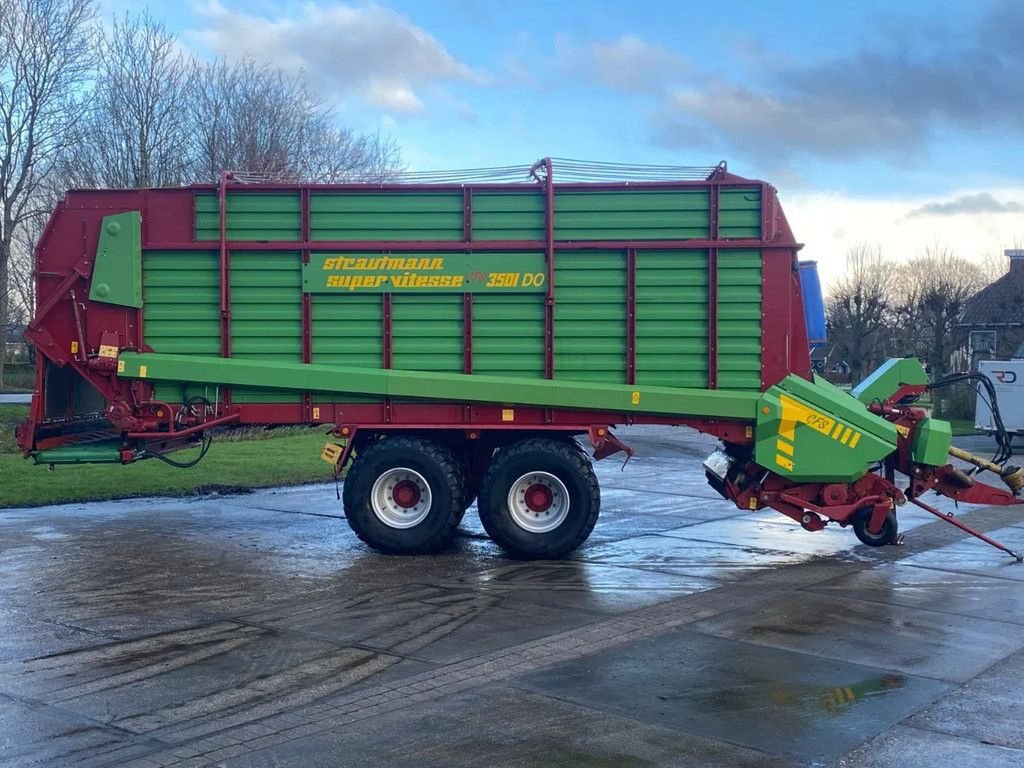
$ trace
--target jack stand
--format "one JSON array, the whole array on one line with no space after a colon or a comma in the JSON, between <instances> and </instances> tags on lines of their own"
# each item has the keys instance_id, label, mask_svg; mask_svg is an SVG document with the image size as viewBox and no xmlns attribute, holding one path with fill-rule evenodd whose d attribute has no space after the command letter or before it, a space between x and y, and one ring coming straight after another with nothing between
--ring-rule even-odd
<instances>
[{"instance_id":1,"label":"jack stand","mask_svg":"<svg viewBox=\"0 0 1024 768\"><path fill-rule=\"evenodd\" d=\"M1024 557L997 541L974 529L963 523L951 513L943 513L937 509L913 497L908 497L909 501L917 506L992 546L1006 553L1015 559L1017 563L1024 563Z\"/></svg>"}]
</instances>

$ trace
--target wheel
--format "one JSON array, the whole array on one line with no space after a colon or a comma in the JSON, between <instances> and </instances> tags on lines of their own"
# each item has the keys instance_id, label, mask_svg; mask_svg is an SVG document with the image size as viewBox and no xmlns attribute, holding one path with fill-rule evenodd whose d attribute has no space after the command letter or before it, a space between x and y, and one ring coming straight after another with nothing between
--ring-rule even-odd
<instances>
[{"instance_id":1,"label":"wheel","mask_svg":"<svg viewBox=\"0 0 1024 768\"><path fill-rule=\"evenodd\" d=\"M866 545L875 547L884 546L895 542L898 534L898 525L895 512L889 512L883 523L881 530L877 533L871 533L868 528L872 514L872 508L866 508L857 511L853 516L851 522L857 538Z\"/></svg>"},{"instance_id":2,"label":"wheel","mask_svg":"<svg viewBox=\"0 0 1024 768\"><path fill-rule=\"evenodd\" d=\"M600 493L598 483L589 459L575 444L549 439L526 439L501 450L491 464L482 482L478 502L480 519L488 535L510 555L522 558L559 558L578 548L588 537L596 524L600 507Z\"/></svg>"},{"instance_id":3,"label":"wheel","mask_svg":"<svg viewBox=\"0 0 1024 768\"><path fill-rule=\"evenodd\" d=\"M438 550L452 539L463 512L464 487L461 467L446 446L427 439L400 436L386 438L361 451L351 466L343 486L343 501L345 516L351 528L362 541L379 551L397 554L420 554Z\"/></svg>"}]
</instances>

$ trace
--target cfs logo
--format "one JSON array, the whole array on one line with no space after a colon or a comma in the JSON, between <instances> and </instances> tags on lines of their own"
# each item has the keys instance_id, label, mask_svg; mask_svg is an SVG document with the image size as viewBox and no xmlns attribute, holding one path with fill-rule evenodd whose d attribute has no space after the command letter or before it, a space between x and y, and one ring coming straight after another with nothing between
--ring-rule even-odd
<instances>
[{"instance_id":1,"label":"cfs logo","mask_svg":"<svg viewBox=\"0 0 1024 768\"><path fill-rule=\"evenodd\" d=\"M993 370L993 374L999 383L1010 384L1016 383L1018 377L1016 371L1002 370Z\"/></svg>"}]
</instances>

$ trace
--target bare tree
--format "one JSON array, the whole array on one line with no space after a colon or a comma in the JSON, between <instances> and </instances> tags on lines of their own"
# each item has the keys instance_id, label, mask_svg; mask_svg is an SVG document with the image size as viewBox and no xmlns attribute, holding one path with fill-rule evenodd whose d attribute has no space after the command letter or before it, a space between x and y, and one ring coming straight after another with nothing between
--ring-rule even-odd
<instances>
[{"instance_id":1,"label":"bare tree","mask_svg":"<svg viewBox=\"0 0 1024 768\"><path fill-rule=\"evenodd\" d=\"M90 0L0 0L0 319L10 316L10 264L16 230L32 215L37 192L53 169L58 159L77 139L85 109L81 91L93 61L94 35L92 24L93 12ZM5 333L0 338L0 386L3 382L6 339Z\"/></svg>"},{"instance_id":2,"label":"bare tree","mask_svg":"<svg viewBox=\"0 0 1024 768\"><path fill-rule=\"evenodd\" d=\"M883 335L889 320L890 308L888 296L891 281L892 265L884 259L879 245L861 243L851 248L846 255L846 273L829 288L826 300L826 310L829 326L828 331L837 353L849 364L855 380L860 379L879 362L882 355Z\"/></svg>"},{"instance_id":3,"label":"bare tree","mask_svg":"<svg viewBox=\"0 0 1024 768\"><path fill-rule=\"evenodd\" d=\"M894 301L897 329L901 334L908 353L914 352L927 363L934 379L948 373L949 361L958 343L957 324L967 302L985 283L980 266L955 255L951 250L940 245L933 245L897 270L894 276Z\"/></svg>"},{"instance_id":4,"label":"bare tree","mask_svg":"<svg viewBox=\"0 0 1024 768\"><path fill-rule=\"evenodd\" d=\"M393 176L399 165L398 151L394 143L377 136L360 136L337 126L335 116L301 76L288 76L280 70L258 65L250 59L232 63L222 60L201 66L200 80L203 84L193 104L192 179L215 181L221 170L228 169L278 178L297 177L320 182L359 180L380 181Z\"/></svg>"},{"instance_id":5,"label":"bare tree","mask_svg":"<svg viewBox=\"0 0 1024 768\"><path fill-rule=\"evenodd\" d=\"M111 31L100 44L93 102L87 121L86 140L77 145L65 164L70 183L75 185L129 188L179 185L188 181L190 130L188 111L194 90L197 67L192 57L178 47L176 38L146 13L135 17L127 15L115 22Z\"/></svg>"}]
</instances>

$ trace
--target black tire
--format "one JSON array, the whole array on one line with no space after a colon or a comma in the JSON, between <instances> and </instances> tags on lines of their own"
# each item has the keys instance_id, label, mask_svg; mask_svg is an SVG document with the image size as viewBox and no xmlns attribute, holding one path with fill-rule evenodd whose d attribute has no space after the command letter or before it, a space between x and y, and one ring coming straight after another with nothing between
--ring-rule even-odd
<instances>
[{"instance_id":1,"label":"black tire","mask_svg":"<svg viewBox=\"0 0 1024 768\"><path fill-rule=\"evenodd\" d=\"M874 547L884 546L895 542L898 535L898 524L895 512L888 513L881 529L877 534L869 532L868 528L872 514L872 508L865 508L854 513L851 521L854 532L858 539L866 545Z\"/></svg>"},{"instance_id":2,"label":"black tire","mask_svg":"<svg viewBox=\"0 0 1024 768\"><path fill-rule=\"evenodd\" d=\"M562 557L578 548L588 538L596 523L600 508L600 492L598 482L588 457L573 443L548 439L526 439L502 449L491 463L481 485L478 502L480 519L488 535L511 556L524 559L550 559ZM532 473L554 476L559 482L547 511L530 513L542 518L556 508L564 487L568 507L557 527L541 532L530 531L519 522L509 502L510 490ZM527 509L523 506L518 513L521 519Z\"/></svg>"},{"instance_id":3,"label":"black tire","mask_svg":"<svg viewBox=\"0 0 1024 768\"><path fill-rule=\"evenodd\" d=\"M358 538L376 550L393 554L422 554L436 551L444 547L451 541L463 513L464 490L462 468L449 448L437 442L422 438L398 436L385 438L361 450L349 469L343 487L343 502L346 519ZM409 516L417 521L408 527L397 527L387 522L389 508L378 505L379 511L375 511L374 489L378 479L382 479L381 493L386 493L388 475L402 477L399 467L420 475L413 483L425 482L431 502ZM416 494L417 504L427 494Z\"/></svg>"}]
</instances>

